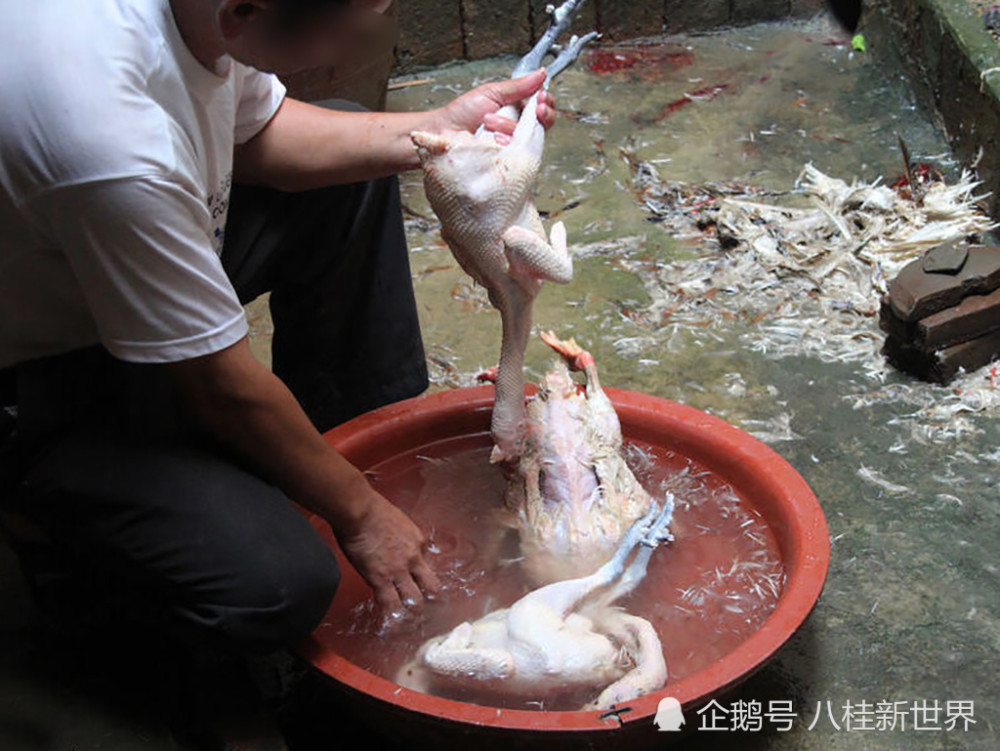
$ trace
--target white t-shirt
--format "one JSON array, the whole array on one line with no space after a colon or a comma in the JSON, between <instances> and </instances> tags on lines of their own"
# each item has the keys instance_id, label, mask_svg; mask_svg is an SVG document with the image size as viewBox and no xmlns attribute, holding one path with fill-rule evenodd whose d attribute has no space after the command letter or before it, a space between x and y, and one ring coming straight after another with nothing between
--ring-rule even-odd
<instances>
[{"instance_id":1,"label":"white t-shirt","mask_svg":"<svg viewBox=\"0 0 1000 751\"><path fill-rule=\"evenodd\" d=\"M237 342L247 332L246 316L219 260L229 200L234 144L245 142L261 130L280 106L285 90L277 79L224 57L219 74L207 70L192 56L176 27L168 0L0 0L0 267L0 367L101 342L118 358L135 362L170 362L212 353Z\"/></svg>"}]
</instances>

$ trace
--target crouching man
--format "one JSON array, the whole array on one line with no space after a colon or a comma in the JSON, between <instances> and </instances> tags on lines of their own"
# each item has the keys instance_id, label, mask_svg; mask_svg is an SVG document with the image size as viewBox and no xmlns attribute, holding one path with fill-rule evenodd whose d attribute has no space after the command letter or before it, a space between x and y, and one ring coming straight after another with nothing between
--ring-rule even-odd
<instances>
[{"instance_id":1,"label":"crouching man","mask_svg":"<svg viewBox=\"0 0 1000 751\"><path fill-rule=\"evenodd\" d=\"M291 100L273 73L313 67L371 22L372 12L361 0L60 0L32 3L4 0L0 44L0 330L0 515L43 604L56 608L68 592L98 592L122 617L237 650L270 650L305 638L329 607L339 579L336 560L289 498L322 517L387 614L418 606L439 584L424 555L424 533L322 439L320 432L363 411L422 392L427 382L394 174L418 166L409 131L488 128L509 133L513 125L494 113L540 88L543 74L477 88L438 110L415 113L336 112ZM268 291L275 328L272 373L251 356L243 304ZM547 96L539 113L547 126L555 116ZM65 570L74 574L64 589L52 585Z\"/></svg>"}]
</instances>

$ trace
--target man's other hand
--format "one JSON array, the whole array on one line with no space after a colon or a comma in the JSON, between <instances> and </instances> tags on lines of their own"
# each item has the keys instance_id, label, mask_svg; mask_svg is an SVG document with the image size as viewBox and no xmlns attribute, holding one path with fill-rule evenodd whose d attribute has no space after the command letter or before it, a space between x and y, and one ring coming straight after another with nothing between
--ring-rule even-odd
<instances>
[{"instance_id":1,"label":"man's other hand","mask_svg":"<svg viewBox=\"0 0 1000 751\"><path fill-rule=\"evenodd\" d=\"M365 514L351 523L334 530L340 547L354 566L374 590L376 600L384 616L400 617L407 611L420 608L425 598L433 598L441 589L438 578L425 559L426 536L406 514L372 489L367 500Z\"/></svg>"},{"instance_id":2,"label":"man's other hand","mask_svg":"<svg viewBox=\"0 0 1000 751\"><path fill-rule=\"evenodd\" d=\"M440 110L441 119L439 126L441 130L463 130L474 132L482 123L489 130L509 137L513 132L516 122L496 114L503 106L520 103L541 89L545 79L544 68L519 78L483 84L460 96ZM546 128L551 127L556 117L555 104L552 95L546 91L542 91L539 96L537 114L540 123Z\"/></svg>"}]
</instances>

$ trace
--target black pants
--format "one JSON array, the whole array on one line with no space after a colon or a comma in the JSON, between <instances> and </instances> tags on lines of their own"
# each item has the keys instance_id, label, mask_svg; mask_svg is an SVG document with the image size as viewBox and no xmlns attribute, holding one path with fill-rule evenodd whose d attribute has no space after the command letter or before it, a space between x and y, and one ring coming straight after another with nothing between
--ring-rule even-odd
<instances>
[{"instance_id":1,"label":"black pants","mask_svg":"<svg viewBox=\"0 0 1000 751\"><path fill-rule=\"evenodd\" d=\"M40 593L73 598L80 609L98 601L133 620L160 625L241 649L266 650L302 639L320 622L340 581L336 561L313 529L282 493L236 462L181 417L161 367L118 362L100 346L19 365L0 375L16 411L14 436L0 443L0 482L6 481L0 505L9 536ZM222 261L244 303L269 290L274 323L273 364L321 431L359 413L423 391L427 383L395 178L367 183L296 194L236 186L233 192Z\"/></svg>"}]
</instances>

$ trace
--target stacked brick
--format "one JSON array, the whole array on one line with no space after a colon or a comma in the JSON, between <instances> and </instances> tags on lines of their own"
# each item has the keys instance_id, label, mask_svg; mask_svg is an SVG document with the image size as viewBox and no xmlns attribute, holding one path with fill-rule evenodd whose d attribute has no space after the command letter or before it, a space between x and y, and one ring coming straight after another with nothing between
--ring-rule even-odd
<instances>
[{"instance_id":1,"label":"stacked brick","mask_svg":"<svg viewBox=\"0 0 1000 751\"><path fill-rule=\"evenodd\" d=\"M940 246L907 265L890 283L880 311L880 326L887 334L883 353L891 364L924 380L947 385L960 371L971 372L1000 357L1000 247Z\"/></svg>"}]
</instances>

